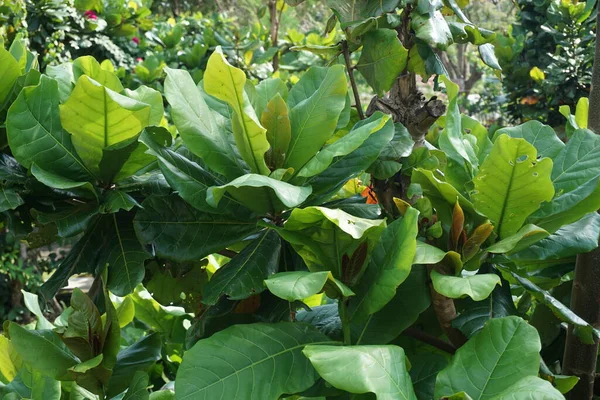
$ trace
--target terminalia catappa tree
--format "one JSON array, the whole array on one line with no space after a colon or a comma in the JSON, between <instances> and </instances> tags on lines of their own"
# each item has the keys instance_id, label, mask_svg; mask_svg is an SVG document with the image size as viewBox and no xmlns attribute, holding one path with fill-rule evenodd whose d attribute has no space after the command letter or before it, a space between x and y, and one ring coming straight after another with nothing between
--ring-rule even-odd
<instances>
[{"instance_id":1,"label":"terminalia catappa tree","mask_svg":"<svg viewBox=\"0 0 600 400\"><path fill-rule=\"evenodd\" d=\"M25 293L25 302L38 319L33 327L7 323L0 341L2 398L247 399L561 399L576 386L578 399L591 398L590 386L562 372L563 324L570 324L570 341L594 348L599 332L560 301L573 272L576 255L597 248L600 231L599 139L583 126L573 129L565 145L551 128L535 121L489 133L485 127L458 111L458 87L446 78L438 54L455 42L477 44L482 60L495 69L494 34L472 25L454 1L328 1L333 13L329 29L339 23L345 39L334 45L296 48L331 58L329 67L311 67L293 86L276 78L253 83L217 49L209 57L203 81L196 85L187 71L167 68L164 89L168 116L176 128L169 131L161 93L143 86L133 91L124 88L110 65L85 56L41 73L21 40L0 53L0 101L7 143L0 164L5 225L28 241L78 237L63 263L36 295ZM92 273L96 281L87 295L75 289L68 309L51 323L40 309L73 274ZM447 92L448 102L426 98L416 90L417 77L433 77ZM148 393L150 376L160 359L160 376L174 377L174 385ZM355 77L359 72L375 93L370 105L363 111ZM155 332L130 343L128 326L138 323ZM378 205L358 195L370 178Z\"/></svg>"}]
</instances>

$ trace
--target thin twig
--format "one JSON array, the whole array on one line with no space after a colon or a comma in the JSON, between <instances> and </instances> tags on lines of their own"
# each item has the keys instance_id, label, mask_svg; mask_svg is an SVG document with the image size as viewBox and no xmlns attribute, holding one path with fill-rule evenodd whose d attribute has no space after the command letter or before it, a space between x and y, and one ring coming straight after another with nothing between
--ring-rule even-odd
<instances>
[{"instance_id":1,"label":"thin twig","mask_svg":"<svg viewBox=\"0 0 600 400\"><path fill-rule=\"evenodd\" d=\"M342 41L342 46L344 58L350 81L354 96L355 100L355 103L360 119L365 119L365 117L361 103L360 98L357 87L353 72L353 67L350 59L350 55L347 41Z\"/></svg>"},{"instance_id":2,"label":"thin twig","mask_svg":"<svg viewBox=\"0 0 600 400\"><path fill-rule=\"evenodd\" d=\"M422 342L430 345L441 350L451 354L455 354L456 348L450 343L438 338L423 331L419 329L412 327L408 327L402 334L413 338Z\"/></svg>"}]
</instances>

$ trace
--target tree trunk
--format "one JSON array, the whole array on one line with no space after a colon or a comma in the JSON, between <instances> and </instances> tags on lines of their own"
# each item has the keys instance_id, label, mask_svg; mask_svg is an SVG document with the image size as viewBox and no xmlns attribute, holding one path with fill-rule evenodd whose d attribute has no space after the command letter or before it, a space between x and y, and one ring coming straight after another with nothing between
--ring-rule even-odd
<instances>
[{"instance_id":1,"label":"tree trunk","mask_svg":"<svg viewBox=\"0 0 600 400\"><path fill-rule=\"evenodd\" d=\"M271 41L271 46L278 46L278 35L280 19L278 16L277 7L277 1L270 1L269 6L270 23ZM278 51L274 56L272 62L274 72L279 69L279 56Z\"/></svg>"},{"instance_id":2,"label":"tree trunk","mask_svg":"<svg viewBox=\"0 0 600 400\"><path fill-rule=\"evenodd\" d=\"M578 255L575 270L570 307L572 311L596 328L600 328L600 247L590 252ZM565 348L562 373L566 375L574 375L579 377L580 381L567 395L569 400L592 400L599 342L596 338L594 344L586 344L581 342L574 332L573 326L569 326ZM596 44L589 109L588 127L596 133L600 135L600 42L597 37ZM597 33L600 26L600 12L597 18Z\"/></svg>"}]
</instances>

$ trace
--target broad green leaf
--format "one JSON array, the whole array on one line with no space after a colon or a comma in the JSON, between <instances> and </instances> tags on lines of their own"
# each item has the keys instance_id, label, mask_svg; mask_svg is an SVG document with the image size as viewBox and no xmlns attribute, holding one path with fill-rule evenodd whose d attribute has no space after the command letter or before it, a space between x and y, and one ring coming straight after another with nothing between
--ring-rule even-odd
<instances>
[{"instance_id":1,"label":"broad green leaf","mask_svg":"<svg viewBox=\"0 0 600 400\"><path fill-rule=\"evenodd\" d=\"M343 254L351 255L366 240L369 254L385 227L385 220L370 220L355 217L339 209L335 210L322 207L308 207L303 209L295 208L282 228L272 227L288 242L304 260L310 271L314 272L321 271L331 271L336 278L340 279L342 275L341 265Z\"/></svg>"},{"instance_id":2,"label":"broad green leaf","mask_svg":"<svg viewBox=\"0 0 600 400\"><path fill-rule=\"evenodd\" d=\"M390 142L394 135L394 126L391 120L385 124L383 128L369 136L362 145L354 151L345 156L335 158L326 170L315 176L308 178L305 183L313 188L313 193L309 200L310 204L321 204L329 199L336 193L350 180L358 176L369 168L377 159L383 150ZM364 119L356 124L352 129L358 129L366 123Z\"/></svg>"},{"instance_id":3,"label":"broad green leaf","mask_svg":"<svg viewBox=\"0 0 600 400\"><path fill-rule=\"evenodd\" d=\"M288 104L290 111L289 115L291 123L291 139L284 166L294 168L297 172L318 151L333 134L341 113L345 106L348 87L344 70L340 64L329 68L313 67L307 71L289 93Z\"/></svg>"},{"instance_id":4,"label":"broad green leaf","mask_svg":"<svg viewBox=\"0 0 600 400\"><path fill-rule=\"evenodd\" d=\"M105 217L106 223L106 228L107 242L104 249L102 261L108 265L108 278L107 285L111 292L118 296L124 296L132 292L138 284L142 282L145 274L145 262L150 256L144 249L136 237L133 225L129 217L124 220L118 219L116 214L112 214Z\"/></svg>"},{"instance_id":5,"label":"broad green leaf","mask_svg":"<svg viewBox=\"0 0 600 400\"><path fill-rule=\"evenodd\" d=\"M394 136L387 146L383 149L378 158L368 170L376 179L387 179L393 176L403 167L398 161L402 158L410 156L415 143L412 137L406 128L401 123L397 123L393 125L395 129Z\"/></svg>"},{"instance_id":6,"label":"broad green leaf","mask_svg":"<svg viewBox=\"0 0 600 400\"><path fill-rule=\"evenodd\" d=\"M131 297L126 297L121 303L117 309L117 319L119 323L120 328L123 328L133 321L135 314L135 306Z\"/></svg>"},{"instance_id":7,"label":"broad green leaf","mask_svg":"<svg viewBox=\"0 0 600 400\"><path fill-rule=\"evenodd\" d=\"M99 354L99 355L86 361L76 365L68 370L75 374L73 375L80 374L84 374L94 368L98 367L102 363L103 359L103 354Z\"/></svg>"},{"instance_id":8,"label":"broad green leaf","mask_svg":"<svg viewBox=\"0 0 600 400\"><path fill-rule=\"evenodd\" d=\"M517 316L489 320L483 329L470 339L466 344L459 348L448 366L438 374L435 390L435 398L451 395L459 391L464 391L475 400L493 399L502 392L523 378L529 376L537 376L540 364L540 356L541 344L536 329Z\"/></svg>"},{"instance_id":9,"label":"broad green leaf","mask_svg":"<svg viewBox=\"0 0 600 400\"><path fill-rule=\"evenodd\" d=\"M70 97L60 108L60 118L64 128L72 135L73 145L88 168L97 173L103 153L103 149L136 136L149 124L150 112L150 106L146 104L122 95L102 85L86 76L82 76L78 81Z\"/></svg>"},{"instance_id":10,"label":"broad green leaf","mask_svg":"<svg viewBox=\"0 0 600 400\"><path fill-rule=\"evenodd\" d=\"M261 116L261 122L267 131L267 139L271 147L266 154L266 159L267 165L273 168L277 168L282 166L285 159L285 155L288 150L291 138L291 127L287 105L278 92L267 104Z\"/></svg>"},{"instance_id":11,"label":"broad green leaf","mask_svg":"<svg viewBox=\"0 0 600 400\"><path fill-rule=\"evenodd\" d=\"M501 240L486 249L489 253L502 253L517 252L527 248L533 244L549 236L549 233L545 230L532 224L528 224L521 228L516 233Z\"/></svg>"},{"instance_id":12,"label":"broad green leaf","mask_svg":"<svg viewBox=\"0 0 600 400\"><path fill-rule=\"evenodd\" d=\"M411 206L406 212L402 218L390 223L382 233L373 252L369 263L359 282L354 288L356 295L350 302L348 312L353 323L359 323L367 319L371 315L380 310L393 298L399 285L409 276L416 251L419 212Z\"/></svg>"},{"instance_id":13,"label":"broad green leaf","mask_svg":"<svg viewBox=\"0 0 600 400\"><path fill-rule=\"evenodd\" d=\"M436 11L431 14L421 15L414 13L411 16L411 26L414 31L417 38L425 42L432 48L441 50L445 50L449 45L453 43L453 38L448 24L440 11Z\"/></svg>"},{"instance_id":14,"label":"broad green leaf","mask_svg":"<svg viewBox=\"0 0 600 400\"><path fill-rule=\"evenodd\" d=\"M327 5L334 10L341 23L344 24L357 21L371 17L375 17L394 10L400 1L396 0L355 0L351 1L343 0L327 0ZM298 0L293 0L293 1L298 3Z\"/></svg>"},{"instance_id":15,"label":"broad green leaf","mask_svg":"<svg viewBox=\"0 0 600 400\"><path fill-rule=\"evenodd\" d=\"M142 371L137 371L134 375L128 389L123 398L123 400L149 400L150 396L148 391L149 383L149 377L147 373Z\"/></svg>"},{"instance_id":16,"label":"broad green leaf","mask_svg":"<svg viewBox=\"0 0 600 400\"><path fill-rule=\"evenodd\" d=\"M336 388L357 394L374 393L378 400L417 400L408 371L404 351L401 347L393 346L348 346L308 345L303 351L317 371L324 379Z\"/></svg>"},{"instance_id":17,"label":"broad green leaf","mask_svg":"<svg viewBox=\"0 0 600 400\"><path fill-rule=\"evenodd\" d=\"M85 75L102 85L111 90L117 92L123 91L123 87L118 77L113 73L102 68L100 64L93 56L84 56L76 59L72 63L73 82L78 82L81 76Z\"/></svg>"},{"instance_id":18,"label":"broad green leaf","mask_svg":"<svg viewBox=\"0 0 600 400\"><path fill-rule=\"evenodd\" d=\"M452 321L452 325L463 333L466 337L470 337L481 330L487 321L493 318L500 318L518 314L513 301L509 283L505 280L501 280L501 285L497 285L485 301L477 301L469 300L464 308L459 315Z\"/></svg>"},{"instance_id":19,"label":"broad green leaf","mask_svg":"<svg viewBox=\"0 0 600 400\"><path fill-rule=\"evenodd\" d=\"M103 212L108 213L115 213L121 210L129 211L136 207L140 207L139 203L131 196L124 191L116 190L111 190L106 192L102 201L102 208Z\"/></svg>"},{"instance_id":20,"label":"broad green leaf","mask_svg":"<svg viewBox=\"0 0 600 400\"><path fill-rule=\"evenodd\" d=\"M548 157L537 161L536 149L523 139L516 139L502 134L497 139L488 157L484 162L474 180L475 189L472 195L474 205L477 211L489 218L495 226L501 239L515 234L523 225L528 216L538 208L542 202L551 200L554 195L554 190L550 177L552 162Z\"/></svg>"},{"instance_id":21,"label":"broad green leaf","mask_svg":"<svg viewBox=\"0 0 600 400\"><path fill-rule=\"evenodd\" d=\"M310 310L304 309L300 309L296 315L298 321L307 323L312 325L324 334L333 339L342 339L342 330L338 304L334 303L331 303L310 308Z\"/></svg>"},{"instance_id":22,"label":"broad green leaf","mask_svg":"<svg viewBox=\"0 0 600 400\"><path fill-rule=\"evenodd\" d=\"M145 371L157 361L161 358L161 336L157 333L153 333L142 338L130 346L119 352L113 371L108 384L107 397L111 398L122 392L128 388L131 382L133 377L137 371Z\"/></svg>"},{"instance_id":23,"label":"broad green leaf","mask_svg":"<svg viewBox=\"0 0 600 400\"><path fill-rule=\"evenodd\" d=\"M434 269L431 273L431 278L435 291L447 297L455 299L467 296L471 297L474 301L480 301L486 299L492 292L495 286L501 284L500 277L495 274L483 274L471 275L460 277L450 276L441 274Z\"/></svg>"},{"instance_id":24,"label":"broad green leaf","mask_svg":"<svg viewBox=\"0 0 600 400\"><path fill-rule=\"evenodd\" d=\"M290 272L280 272L268 278L264 282L269 291L278 297L291 302L305 299L318 293L324 290L333 297L337 297L336 292L341 294L344 297L355 295L349 288L339 281L335 279L329 271L312 272L304 271L292 271Z\"/></svg>"},{"instance_id":25,"label":"broad green leaf","mask_svg":"<svg viewBox=\"0 0 600 400\"><path fill-rule=\"evenodd\" d=\"M297 173L297 177L312 177L326 170L331 164L335 158L347 155L356 150L373 134L381 130L390 119L389 115L382 114L381 112L376 112L367 119L360 126L353 128L350 132L340 139L330 144L325 146L304 165Z\"/></svg>"},{"instance_id":26,"label":"broad green leaf","mask_svg":"<svg viewBox=\"0 0 600 400\"><path fill-rule=\"evenodd\" d=\"M515 127L509 127L500 129L494 134L494 138L496 138L503 134L505 134L513 138L522 138L535 147L537 151L538 156L543 157L548 157L554 159L561 151L566 146L558 137L555 132L550 126L542 124L538 121L533 120Z\"/></svg>"},{"instance_id":27,"label":"broad green leaf","mask_svg":"<svg viewBox=\"0 0 600 400\"><path fill-rule=\"evenodd\" d=\"M37 221L41 224L47 224L54 223L57 228L59 237L66 238L74 236L84 232L99 212L98 205L91 202L76 205L70 204L59 204L55 205L53 210L48 212L40 210L37 214Z\"/></svg>"},{"instance_id":28,"label":"broad green leaf","mask_svg":"<svg viewBox=\"0 0 600 400\"><path fill-rule=\"evenodd\" d=\"M413 265L409 275L398 287L395 295L381 310L369 316L365 323L352 326L353 343L360 344L386 344L390 342L400 335L404 330L416 322L419 315L429 308L431 301L428 284L428 278L426 268L420 265Z\"/></svg>"},{"instance_id":29,"label":"broad green leaf","mask_svg":"<svg viewBox=\"0 0 600 400\"><path fill-rule=\"evenodd\" d=\"M262 292L265 288L262 282L277 271L281 247L281 241L276 232L267 230L247 246L229 262L217 270L203 289L202 303L214 306L222 295L226 295L229 300L241 300Z\"/></svg>"},{"instance_id":30,"label":"broad green leaf","mask_svg":"<svg viewBox=\"0 0 600 400\"><path fill-rule=\"evenodd\" d=\"M281 322L276 324L254 324L233 326L197 342L184 356L183 362L178 371L175 386L177 397L182 399L187 398L226 399L241 398L251 400L278 400L283 394L300 392L309 388L317 381L318 377L309 360L302 355L302 349L308 344L328 344L333 342L311 326L305 324ZM266 385L264 377L269 377L269 381Z\"/></svg>"},{"instance_id":31,"label":"broad green leaf","mask_svg":"<svg viewBox=\"0 0 600 400\"><path fill-rule=\"evenodd\" d=\"M598 247L598 239L600 236L600 216L595 211L585 216L577 222L564 226L549 236L539 241L528 246L515 254L510 255L510 259L519 263L530 261L560 259L574 256L581 253L586 253Z\"/></svg>"},{"instance_id":32,"label":"broad green leaf","mask_svg":"<svg viewBox=\"0 0 600 400\"><path fill-rule=\"evenodd\" d=\"M39 371L49 376L59 380L67 377L67 370L79 362L55 333L49 330L30 331L25 329L14 323L10 323L9 330L12 345L24 362L35 367Z\"/></svg>"},{"instance_id":33,"label":"broad green leaf","mask_svg":"<svg viewBox=\"0 0 600 400\"><path fill-rule=\"evenodd\" d=\"M16 188L9 188L1 187L0 200L0 212L4 212L9 210L13 210L20 206L24 204L25 202L18 192L17 192Z\"/></svg>"},{"instance_id":34,"label":"broad green leaf","mask_svg":"<svg viewBox=\"0 0 600 400\"><path fill-rule=\"evenodd\" d=\"M419 353L417 357L411 358L411 365L410 374L416 395L419 400L428 400L434 398L435 381L439 371L446 367L448 363L448 360L440 354L432 353Z\"/></svg>"},{"instance_id":35,"label":"broad green leaf","mask_svg":"<svg viewBox=\"0 0 600 400\"><path fill-rule=\"evenodd\" d=\"M451 220L452 210L457 201L465 213L476 216L473 204L454 187L449 183L441 180L431 171L419 168L413 169L411 182L419 184L423 190L423 194L429 199L436 210L438 215L444 223L451 224Z\"/></svg>"},{"instance_id":36,"label":"broad green leaf","mask_svg":"<svg viewBox=\"0 0 600 400\"><path fill-rule=\"evenodd\" d=\"M134 304L135 312L135 318L147 325L154 331L162 334L169 338L174 335L179 331L184 330L183 325L183 321L186 316L185 310L181 307L169 306L164 306L157 302L148 291L140 284L136 289L133 294L129 295Z\"/></svg>"},{"instance_id":37,"label":"broad green leaf","mask_svg":"<svg viewBox=\"0 0 600 400\"><path fill-rule=\"evenodd\" d=\"M495 49L494 45L490 43L486 43L478 47L479 54L482 61L488 66L494 69L501 71L502 69L499 63L495 53Z\"/></svg>"},{"instance_id":38,"label":"broad green leaf","mask_svg":"<svg viewBox=\"0 0 600 400\"><path fill-rule=\"evenodd\" d=\"M154 244L157 256L178 261L186 261L197 260L207 256L241 240L258 230L256 226L256 221L237 221L226 216L206 214L198 211L175 195L170 196L152 196L146 199L142 204L143 209L138 211L134 220L135 230L140 241L144 244Z\"/></svg>"},{"instance_id":39,"label":"broad green leaf","mask_svg":"<svg viewBox=\"0 0 600 400\"><path fill-rule=\"evenodd\" d=\"M208 189L207 194L206 202L216 208L225 194L228 193L232 198L248 207L250 209L262 215L270 213L275 213L298 206L304 202L312 192L311 187L307 186L300 187L261 175L255 174L246 174L222 186L214 186Z\"/></svg>"},{"instance_id":40,"label":"broad green leaf","mask_svg":"<svg viewBox=\"0 0 600 400\"><path fill-rule=\"evenodd\" d=\"M547 306L557 318L564 322L566 322L575 327L575 332L582 342L588 344L593 344L594 337L600 337L600 331L591 325L574 313L565 305L557 299L552 296L549 292L542 289L527 279L511 271L504 268L500 268L505 274L505 278L508 274L508 280L511 277L537 300Z\"/></svg>"},{"instance_id":41,"label":"broad green leaf","mask_svg":"<svg viewBox=\"0 0 600 400\"><path fill-rule=\"evenodd\" d=\"M2 104L11 92L13 86L17 79L20 75L19 67L17 62L13 56L2 46L0 46L0 71L2 71L0 74L0 104Z\"/></svg>"},{"instance_id":42,"label":"broad green leaf","mask_svg":"<svg viewBox=\"0 0 600 400\"><path fill-rule=\"evenodd\" d=\"M73 73L72 63L64 63L56 66L51 65L47 65L45 71L45 75L50 77L57 81L58 85L59 95L60 102L63 103L67 100L71 93L74 85L75 79Z\"/></svg>"},{"instance_id":43,"label":"broad green leaf","mask_svg":"<svg viewBox=\"0 0 600 400\"><path fill-rule=\"evenodd\" d=\"M142 103L148 104L150 107L150 113L148 121L148 125L158 125L161 123L164 113L163 99L161 93L146 86L141 86L134 90L125 89L124 93L129 97Z\"/></svg>"},{"instance_id":44,"label":"broad green leaf","mask_svg":"<svg viewBox=\"0 0 600 400\"><path fill-rule=\"evenodd\" d=\"M501 393L493 397L491 400L502 400L506 399L521 400L535 399L552 400L563 400L565 397L548 381L535 376L528 376L520 380L506 389Z\"/></svg>"},{"instance_id":45,"label":"broad green leaf","mask_svg":"<svg viewBox=\"0 0 600 400\"><path fill-rule=\"evenodd\" d=\"M202 94L187 71L164 68L167 75L165 82L165 96L171 106L171 116L185 144L193 153L199 157L214 171L232 179L245 173L248 167L241 160L233 143L228 138L218 123L221 117L218 113L209 107Z\"/></svg>"},{"instance_id":46,"label":"broad green leaf","mask_svg":"<svg viewBox=\"0 0 600 400\"><path fill-rule=\"evenodd\" d=\"M146 129L140 137L140 141L147 146L149 153L157 157L160 169L170 186L177 191L180 197L195 208L201 211L213 214L231 213L232 214L247 214L248 210L244 207L236 200L228 196L220 202L217 209L206 202L206 194L209 187L222 183L218 177L208 170L194 161L186 158L184 154L162 146Z\"/></svg>"},{"instance_id":47,"label":"broad green leaf","mask_svg":"<svg viewBox=\"0 0 600 400\"><path fill-rule=\"evenodd\" d=\"M262 116L267 108L268 103L274 99L278 94L285 101L288 97L288 89L286 83L278 78L270 78L260 81L256 86L254 92L254 96L251 96L250 99L257 115Z\"/></svg>"},{"instance_id":48,"label":"broad green leaf","mask_svg":"<svg viewBox=\"0 0 600 400\"><path fill-rule=\"evenodd\" d=\"M234 109L233 124L233 132L236 144L243 158L250 167L252 172L268 175L270 171L265 162L265 154L270 147L266 137L266 129L261 125L255 112L244 90L246 79L245 73L227 62L220 47L218 47L209 59L204 76L204 88L207 93L230 105Z\"/></svg>"},{"instance_id":49,"label":"broad green leaf","mask_svg":"<svg viewBox=\"0 0 600 400\"><path fill-rule=\"evenodd\" d=\"M41 183L49 187L61 190L66 190L79 196L97 199L97 195L96 191L91 183L86 181L77 182L60 175L47 171L39 167L37 164L33 163L30 170L32 175Z\"/></svg>"},{"instance_id":50,"label":"broad green leaf","mask_svg":"<svg viewBox=\"0 0 600 400\"><path fill-rule=\"evenodd\" d=\"M146 147L138 143L139 135L135 135L127 140L117 143L102 149L102 157L98 167L100 171L100 177L107 182L114 182L126 178L156 160L150 155L144 153ZM168 132L168 140L172 137Z\"/></svg>"},{"instance_id":51,"label":"broad green leaf","mask_svg":"<svg viewBox=\"0 0 600 400\"><path fill-rule=\"evenodd\" d=\"M22 166L29 168L34 163L45 170L77 181L86 181L91 179L92 175L77 154L71 140L71 136L64 130L60 123L59 110L58 87L56 81L42 75L39 85L32 87L27 87L22 90L17 99L9 109L7 117L7 131L8 141L13 155Z\"/></svg>"},{"instance_id":52,"label":"broad green leaf","mask_svg":"<svg viewBox=\"0 0 600 400\"><path fill-rule=\"evenodd\" d=\"M19 370L21 366L21 361L14 348L10 341L4 336L0 334L0 382L4 384L9 384L16 377Z\"/></svg>"},{"instance_id":53,"label":"broad green leaf","mask_svg":"<svg viewBox=\"0 0 600 400\"><path fill-rule=\"evenodd\" d=\"M38 321L36 325L36 329L44 330L45 329L53 329L54 327L46 318L41 310L38 296L36 294L30 293L24 290L21 290L23 297L24 303L28 310L34 314L38 319Z\"/></svg>"},{"instance_id":54,"label":"broad green leaf","mask_svg":"<svg viewBox=\"0 0 600 400\"><path fill-rule=\"evenodd\" d=\"M34 370L32 372L31 399L57 400L61 400L61 382Z\"/></svg>"},{"instance_id":55,"label":"broad green leaf","mask_svg":"<svg viewBox=\"0 0 600 400\"><path fill-rule=\"evenodd\" d=\"M385 92L389 91L397 78L406 66L408 58L408 50L403 46L398 38L398 34L395 30L389 29L378 29L364 35L362 39L363 51L356 67L365 78L367 82L374 90L377 95L382 96Z\"/></svg>"}]
</instances>

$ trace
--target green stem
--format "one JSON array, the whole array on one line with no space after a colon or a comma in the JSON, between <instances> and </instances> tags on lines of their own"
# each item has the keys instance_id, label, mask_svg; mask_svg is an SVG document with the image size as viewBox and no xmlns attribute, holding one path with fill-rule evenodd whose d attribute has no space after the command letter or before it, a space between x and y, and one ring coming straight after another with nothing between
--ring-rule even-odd
<instances>
[{"instance_id":1,"label":"green stem","mask_svg":"<svg viewBox=\"0 0 600 400\"><path fill-rule=\"evenodd\" d=\"M338 308L341 321L343 335L344 345L351 345L351 336L350 323L347 311L347 298L343 298L338 301Z\"/></svg>"}]
</instances>

